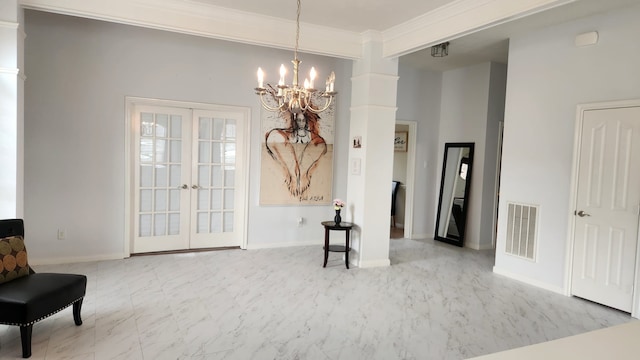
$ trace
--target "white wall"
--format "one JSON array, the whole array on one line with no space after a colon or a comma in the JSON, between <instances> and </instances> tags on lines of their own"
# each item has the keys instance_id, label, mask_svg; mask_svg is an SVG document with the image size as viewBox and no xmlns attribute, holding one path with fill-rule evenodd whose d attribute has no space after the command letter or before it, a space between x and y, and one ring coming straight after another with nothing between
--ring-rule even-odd
<instances>
[{"instance_id":1,"label":"white wall","mask_svg":"<svg viewBox=\"0 0 640 360\"><path fill-rule=\"evenodd\" d=\"M563 291L566 260L568 222L573 210L569 205L576 104L621 99L640 98L640 43L637 38L640 33L640 5L630 8L582 19L510 39L508 78L506 102L500 204L495 271L500 272L557 291ZM505 255L506 201L513 201L540 205L537 261L533 262ZM600 37L598 45L580 48L574 46L575 35L590 31L598 31Z\"/></svg>"},{"instance_id":2,"label":"white wall","mask_svg":"<svg viewBox=\"0 0 640 360\"><path fill-rule=\"evenodd\" d=\"M438 197L439 185L437 181L440 164L437 159L439 147L438 142L438 136L440 117L442 73L415 69L405 65L400 61L399 72L397 106L397 119L413 121L417 122L415 178L413 214L413 238L433 238L435 231L436 208Z\"/></svg>"},{"instance_id":3,"label":"white wall","mask_svg":"<svg viewBox=\"0 0 640 360\"><path fill-rule=\"evenodd\" d=\"M25 218L31 259L37 262L80 260L121 257L124 250L124 226L125 96L133 96L251 107L251 144L249 230L249 247L264 247L322 242L323 234L319 221L332 217L332 209L328 206L259 207L260 111L258 99L252 89L256 86L255 71L261 65L272 81L280 63L289 64L293 54L290 52L83 19L32 11L26 11L26 65L27 77L25 101ZM351 61L302 54L302 69L314 65L321 75L336 70L338 96L334 156L334 195L343 196L346 191L346 177L349 119ZM67 230L67 239L63 241L55 239L59 226ZM298 216L307 220L302 227L297 227Z\"/></svg>"},{"instance_id":4,"label":"white wall","mask_svg":"<svg viewBox=\"0 0 640 360\"><path fill-rule=\"evenodd\" d=\"M443 72L442 99L439 139L438 162L442 162L445 142L471 142L475 144L465 240L465 246L477 249L491 248L491 226L486 224L485 211L493 205L494 193L498 125L499 103L504 90L499 91L499 82L504 80L504 65L485 63Z\"/></svg>"},{"instance_id":5,"label":"white wall","mask_svg":"<svg viewBox=\"0 0 640 360\"><path fill-rule=\"evenodd\" d=\"M19 5L19 1L13 0L0 2L0 167L2 171L0 178L0 218L11 218L22 217L24 209L23 186L23 177L24 153L23 138L24 124L23 119L24 65L22 51L24 44L24 34L22 25L24 12Z\"/></svg>"}]
</instances>

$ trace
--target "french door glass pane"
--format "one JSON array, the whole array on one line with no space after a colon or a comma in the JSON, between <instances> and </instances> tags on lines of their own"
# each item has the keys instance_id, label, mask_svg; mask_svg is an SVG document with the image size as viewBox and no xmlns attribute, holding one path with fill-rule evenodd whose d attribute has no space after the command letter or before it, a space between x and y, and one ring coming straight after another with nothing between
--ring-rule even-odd
<instances>
[{"instance_id":1,"label":"french door glass pane","mask_svg":"<svg viewBox=\"0 0 640 360\"><path fill-rule=\"evenodd\" d=\"M200 164L201 163L210 163L210 143L207 141L199 141L199 152L198 156Z\"/></svg>"},{"instance_id":2,"label":"french door glass pane","mask_svg":"<svg viewBox=\"0 0 640 360\"><path fill-rule=\"evenodd\" d=\"M197 207L198 213L197 228L199 233L208 231L214 233L218 233L226 231L233 231L233 216L235 189L236 133L236 124L235 120L220 118L212 118L200 117L198 123L200 127L198 131L199 135L198 146L198 183L200 187L197 198L198 202ZM202 214L206 211L206 217Z\"/></svg>"},{"instance_id":3,"label":"french door glass pane","mask_svg":"<svg viewBox=\"0 0 640 360\"><path fill-rule=\"evenodd\" d=\"M233 232L234 228L234 213L232 212L225 212L224 215L224 232Z\"/></svg>"},{"instance_id":4,"label":"french door glass pane","mask_svg":"<svg viewBox=\"0 0 640 360\"><path fill-rule=\"evenodd\" d=\"M208 217L208 213L206 212L198 212L197 217L197 233L207 233L208 231L208 222L209 224Z\"/></svg>"},{"instance_id":5,"label":"french door glass pane","mask_svg":"<svg viewBox=\"0 0 640 360\"><path fill-rule=\"evenodd\" d=\"M217 212L213 212L215 213L211 213L211 228L210 232L213 233L221 233L222 231L222 218L221 213Z\"/></svg>"},{"instance_id":6,"label":"french door glass pane","mask_svg":"<svg viewBox=\"0 0 640 360\"><path fill-rule=\"evenodd\" d=\"M169 219L168 234L171 235L177 235L179 234L180 222L180 214L178 213L173 213L169 214Z\"/></svg>"},{"instance_id":7,"label":"french door glass pane","mask_svg":"<svg viewBox=\"0 0 640 360\"><path fill-rule=\"evenodd\" d=\"M181 161L181 155L182 148L181 150L182 143L181 145L181 140L171 140L170 143L171 148L170 149L170 162L177 163Z\"/></svg>"},{"instance_id":8,"label":"french door glass pane","mask_svg":"<svg viewBox=\"0 0 640 360\"><path fill-rule=\"evenodd\" d=\"M167 187L168 176L167 172L167 168L164 166L160 166L155 169L156 171L156 187Z\"/></svg>"},{"instance_id":9,"label":"french door glass pane","mask_svg":"<svg viewBox=\"0 0 640 360\"><path fill-rule=\"evenodd\" d=\"M213 139L216 140L222 140L224 135L223 131L224 129L224 119L214 119L214 128Z\"/></svg>"},{"instance_id":10,"label":"french door glass pane","mask_svg":"<svg viewBox=\"0 0 640 360\"><path fill-rule=\"evenodd\" d=\"M211 185L214 187L222 187L223 185L223 180L224 174L222 166L216 165L212 167Z\"/></svg>"},{"instance_id":11,"label":"french door glass pane","mask_svg":"<svg viewBox=\"0 0 640 360\"><path fill-rule=\"evenodd\" d=\"M210 139L211 135L211 122L209 118L200 117L199 122L199 139L207 140Z\"/></svg>"},{"instance_id":12,"label":"french door glass pane","mask_svg":"<svg viewBox=\"0 0 640 360\"><path fill-rule=\"evenodd\" d=\"M172 189L171 191L170 189L169 209L171 211L179 211L180 209L180 194L181 190L177 189Z\"/></svg>"},{"instance_id":13,"label":"french door glass pane","mask_svg":"<svg viewBox=\"0 0 640 360\"><path fill-rule=\"evenodd\" d=\"M182 121L181 116L177 115L172 115L171 118L171 130L170 134L171 138L181 138L182 136Z\"/></svg>"},{"instance_id":14,"label":"french door glass pane","mask_svg":"<svg viewBox=\"0 0 640 360\"><path fill-rule=\"evenodd\" d=\"M209 174L210 166L208 165L200 165L198 168L198 184L201 186L205 185L209 183Z\"/></svg>"},{"instance_id":15,"label":"french door glass pane","mask_svg":"<svg viewBox=\"0 0 640 360\"><path fill-rule=\"evenodd\" d=\"M178 189L181 184L182 132L182 117L178 115L155 113L141 113L140 140L140 152L139 227L139 236L164 236L168 234L177 235L179 231L179 214L175 212L180 210L180 199L183 193Z\"/></svg>"},{"instance_id":16,"label":"french door glass pane","mask_svg":"<svg viewBox=\"0 0 640 360\"><path fill-rule=\"evenodd\" d=\"M211 209L221 209L222 207L222 190L218 189L213 189L212 192Z\"/></svg>"},{"instance_id":17,"label":"french door glass pane","mask_svg":"<svg viewBox=\"0 0 640 360\"><path fill-rule=\"evenodd\" d=\"M226 143L225 145L224 162L227 164L235 164L235 156L236 152L235 147L235 143Z\"/></svg>"},{"instance_id":18,"label":"french door glass pane","mask_svg":"<svg viewBox=\"0 0 640 360\"><path fill-rule=\"evenodd\" d=\"M152 190L142 189L144 190L140 190L140 209L138 209L142 212L147 212L151 211L152 207Z\"/></svg>"},{"instance_id":19,"label":"french door glass pane","mask_svg":"<svg viewBox=\"0 0 640 360\"><path fill-rule=\"evenodd\" d=\"M233 187L235 183L235 167L231 166L225 166L224 177L224 186L229 187Z\"/></svg>"},{"instance_id":20,"label":"french door glass pane","mask_svg":"<svg viewBox=\"0 0 640 360\"><path fill-rule=\"evenodd\" d=\"M142 187L150 187L152 183L153 177L153 170L150 164L141 164L140 167L140 184L138 184Z\"/></svg>"},{"instance_id":21,"label":"french door glass pane","mask_svg":"<svg viewBox=\"0 0 640 360\"><path fill-rule=\"evenodd\" d=\"M143 215L140 215L139 220L139 226L140 230L139 232L139 236L151 236L152 232L151 229L152 223L152 219L151 215L147 214Z\"/></svg>"},{"instance_id":22,"label":"french door glass pane","mask_svg":"<svg viewBox=\"0 0 640 360\"><path fill-rule=\"evenodd\" d=\"M225 189L224 192L224 210L233 210L234 208L234 190L232 189Z\"/></svg>"},{"instance_id":23,"label":"french door glass pane","mask_svg":"<svg viewBox=\"0 0 640 360\"><path fill-rule=\"evenodd\" d=\"M226 140L231 141L235 141L236 135L236 124L235 120L229 119L226 122L225 136Z\"/></svg>"},{"instance_id":24,"label":"french door glass pane","mask_svg":"<svg viewBox=\"0 0 640 360\"><path fill-rule=\"evenodd\" d=\"M212 146L213 150L212 151L212 157L211 162L214 163L222 163L222 161L223 143L215 142Z\"/></svg>"},{"instance_id":25,"label":"french door glass pane","mask_svg":"<svg viewBox=\"0 0 640 360\"><path fill-rule=\"evenodd\" d=\"M162 236L166 234L166 214L155 214L154 219L154 235L157 236Z\"/></svg>"},{"instance_id":26,"label":"french door glass pane","mask_svg":"<svg viewBox=\"0 0 640 360\"><path fill-rule=\"evenodd\" d=\"M198 200L197 209L200 210L209 210L209 190L202 189L198 189Z\"/></svg>"},{"instance_id":27,"label":"french door glass pane","mask_svg":"<svg viewBox=\"0 0 640 360\"><path fill-rule=\"evenodd\" d=\"M177 164L173 164L171 165L170 166L170 182L169 186L174 189L179 187L181 184L181 165Z\"/></svg>"},{"instance_id":28,"label":"french door glass pane","mask_svg":"<svg viewBox=\"0 0 640 360\"><path fill-rule=\"evenodd\" d=\"M166 202L167 196L167 190L156 190L155 193L155 210L156 212L163 211L167 210L167 200Z\"/></svg>"}]
</instances>

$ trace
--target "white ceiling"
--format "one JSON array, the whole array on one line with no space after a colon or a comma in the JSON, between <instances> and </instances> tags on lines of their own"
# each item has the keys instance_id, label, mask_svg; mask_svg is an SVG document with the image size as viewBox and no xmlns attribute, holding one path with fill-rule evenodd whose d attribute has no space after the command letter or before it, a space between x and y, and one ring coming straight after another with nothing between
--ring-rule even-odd
<instances>
[{"instance_id":1,"label":"white ceiling","mask_svg":"<svg viewBox=\"0 0 640 360\"><path fill-rule=\"evenodd\" d=\"M532 30L638 3L640 0L578 0L571 3L492 27L488 29L455 39L450 39L449 57L441 58L431 58L429 48L400 57L401 63L414 67L442 71L488 61L507 62L508 48L508 38ZM384 31L439 8L456 5L457 0L302 0L301 22L313 24L362 33L368 30ZM296 0L184 0L191 2L255 13L294 21L296 15Z\"/></svg>"},{"instance_id":2,"label":"white ceiling","mask_svg":"<svg viewBox=\"0 0 640 360\"><path fill-rule=\"evenodd\" d=\"M337 28L361 33L367 30L375 30L382 31L448 4L456 2L451 0L301 0L301 22ZM286 19L295 20L297 7L296 0L185 0L193 2L228 8Z\"/></svg>"}]
</instances>

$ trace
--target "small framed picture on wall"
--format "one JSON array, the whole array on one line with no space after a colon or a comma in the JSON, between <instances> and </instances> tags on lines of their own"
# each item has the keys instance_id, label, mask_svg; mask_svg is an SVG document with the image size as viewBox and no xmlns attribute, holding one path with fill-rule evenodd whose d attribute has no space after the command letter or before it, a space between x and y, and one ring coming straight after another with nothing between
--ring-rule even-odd
<instances>
[{"instance_id":1,"label":"small framed picture on wall","mask_svg":"<svg viewBox=\"0 0 640 360\"><path fill-rule=\"evenodd\" d=\"M402 131L398 132L395 132L394 149L395 152L407 152L407 148L408 132L406 131Z\"/></svg>"}]
</instances>

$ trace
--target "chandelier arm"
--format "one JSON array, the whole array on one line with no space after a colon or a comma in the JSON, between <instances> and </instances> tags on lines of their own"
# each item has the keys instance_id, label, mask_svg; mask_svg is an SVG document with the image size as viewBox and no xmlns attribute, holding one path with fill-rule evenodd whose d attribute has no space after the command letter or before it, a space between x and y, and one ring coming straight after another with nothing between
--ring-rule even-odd
<instances>
[{"instance_id":1,"label":"chandelier arm","mask_svg":"<svg viewBox=\"0 0 640 360\"><path fill-rule=\"evenodd\" d=\"M277 107L273 107L266 103L266 102L264 99L265 92L263 92L258 94L261 101L263 107L267 110L273 112L279 111L282 109L283 105L284 104L279 104L279 106Z\"/></svg>"},{"instance_id":2,"label":"chandelier arm","mask_svg":"<svg viewBox=\"0 0 640 360\"><path fill-rule=\"evenodd\" d=\"M329 96L325 101L325 105L322 107L318 109L314 109L314 108L310 106L305 110L307 110L313 113L318 114L328 109L331 105L333 98L333 96Z\"/></svg>"}]
</instances>

